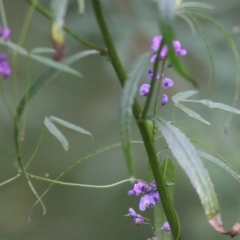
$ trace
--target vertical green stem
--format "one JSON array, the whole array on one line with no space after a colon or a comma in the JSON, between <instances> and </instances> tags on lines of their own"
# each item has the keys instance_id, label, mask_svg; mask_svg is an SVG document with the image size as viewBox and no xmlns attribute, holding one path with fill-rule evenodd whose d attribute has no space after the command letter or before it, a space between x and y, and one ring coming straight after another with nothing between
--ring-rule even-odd
<instances>
[{"instance_id":1,"label":"vertical green stem","mask_svg":"<svg viewBox=\"0 0 240 240\"><path fill-rule=\"evenodd\" d=\"M135 118L138 123L139 130L143 139L146 150L149 160L152 171L157 184L157 188L160 194L164 210L171 228L174 239L183 240L178 222L176 213L172 204L172 202L168 194L166 185L162 175L161 174L159 169L158 160L155 147L153 143L151 134L148 128L146 121L140 120L141 113L141 109L136 100L133 106L133 113ZM114 69L117 75L122 86L123 86L126 80L127 76L124 70L120 61L114 45L109 32L103 13L100 1L98 0L92 0L93 9L103 37L108 50L109 56Z\"/></svg>"}]
</instances>

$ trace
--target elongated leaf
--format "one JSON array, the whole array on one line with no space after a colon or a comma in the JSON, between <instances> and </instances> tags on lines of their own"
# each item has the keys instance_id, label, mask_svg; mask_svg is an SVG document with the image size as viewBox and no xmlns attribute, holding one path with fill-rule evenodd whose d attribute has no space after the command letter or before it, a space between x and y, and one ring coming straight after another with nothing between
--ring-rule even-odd
<instances>
[{"instance_id":1,"label":"elongated leaf","mask_svg":"<svg viewBox=\"0 0 240 240\"><path fill-rule=\"evenodd\" d=\"M21 55L26 56L28 55L28 51L14 43L9 41L4 42L0 43L3 44L10 48L12 50L16 52Z\"/></svg>"},{"instance_id":2,"label":"elongated leaf","mask_svg":"<svg viewBox=\"0 0 240 240\"><path fill-rule=\"evenodd\" d=\"M167 221L162 205L163 204L159 204L154 207L154 222L156 231L155 234L158 238L158 239L167 240L171 240L172 238L172 234L168 232L163 231L161 228L164 222ZM171 199L173 202L174 191L175 185L174 187L175 179L175 172L173 163L171 159L165 159L162 163L160 167L161 172L163 177L166 182L173 183L169 186L168 187L168 192Z\"/></svg>"},{"instance_id":3,"label":"elongated leaf","mask_svg":"<svg viewBox=\"0 0 240 240\"><path fill-rule=\"evenodd\" d=\"M172 97L173 102L175 103L175 102L177 103L182 100L186 99L192 96L197 93L199 92L194 90L190 90L188 91L180 92L176 94Z\"/></svg>"},{"instance_id":4,"label":"elongated leaf","mask_svg":"<svg viewBox=\"0 0 240 240\"><path fill-rule=\"evenodd\" d=\"M217 103L209 100L203 99L205 100L183 100L181 101L188 102L200 103L211 109L218 109L229 112L237 114L240 114L240 110L237 109L228 105L220 103Z\"/></svg>"},{"instance_id":5,"label":"elongated leaf","mask_svg":"<svg viewBox=\"0 0 240 240\"><path fill-rule=\"evenodd\" d=\"M222 33L230 47L233 53L235 60L237 72L236 82L235 93L234 92L232 107L236 107L238 99L239 99L240 83L240 55L237 47L232 36L227 31L220 23L213 18L208 15L197 12L191 12L198 16L205 19L210 22ZM227 121L225 124L225 130L226 132L228 128L233 116L233 115L232 111Z\"/></svg>"},{"instance_id":6,"label":"elongated leaf","mask_svg":"<svg viewBox=\"0 0 240 240\"><path fill-rule=\"evenodd\" d=\"M31 50L31 54L37 54L50 53L54 53L55 51L55 50L51 48L41 47L37 47Z\"/></svg>"},{"instance_id":7,"label":"elongated leaf","mask_svg":"<svg viewBox=\"0 0 240 240\"><path fill-rule=\"evenodd\" d=\"M52 67L60 70L63 71L70 73L77 76L82 77L82 75L77 71L64 64L60 62L57 62L49 58L38 55L33 54L29 56L31 57L31 58L41 63L50 67Z\"/></svg>"},{"instance_id":8,"label":"elongated leaf","mask_svg":"<svg viewBox=\"0 0 240 240\"><path fill-rule=\"evenodd\" d=\"M132 112L132 108L137 91L140 79L141 79L142 74L145 69L146 64L149 60L150 55L151 54L147 53L140 57L134 65L125 84L122 94L121 102L120 115L120 128L121 140L125 157L127 166L129 172L133 177L133 163L131 151L131 146L130 142L131 138L131 128Z\"/></svg>"},{"instance_id":9,"label":"elongated leaf","mask_svg":"<svg viewBox=\"0 0 240 240\"><path fill-rule=\"evenodd\" d=\"M181 63L178 56L176 56L175 51L173 47L173 40L175 40L175 35L174 22L176 14L176 1L174 0L158 0L158 6L160 14L160 21L159 21L161 32L163 36L163 41L167 44L168 48L168 52L170 60L173 66L179 74L194 85L197 86L197 82L186 72Z\"/></svg>"},{"instance_id":10,"label":"elongated leaf","mask_svg":"<svg viewBox=\"0 0 240 240\"><path fill-rule=\"evenodd\" d=\"M204 8L209 9L211 10L215 8L212 6L212 5L204 3L198 2L182 2L179 7L180 9L185 8L193 7L200 8Z\"/></svg>"},{"instance_id":11,"label":"elongated leaf","mask_svg":"<svg viewBox=\"0 0 240 240\"><path fill-rule=\"evenodd\" d=\"M50 132L51 133L57 138L63 147L66 152L69 148L69 145L67 139L65 137L55 125L55 124L50 121L49 118L45 118L44 123L47 128Z\"/></svg>"},{"instance_id":12,"label":"elongated leaf","mask_svg":"<svg viewBox=\"0 0 240 240\"><path fill-rule=\"evenodd\" d=\"M82 77L82 75L77 71L68 66L67 65L60 62L57 62L49 58L42 56L34 54L32 54L32 53L37 52L41 53L46 52L51 52L55 50L48 48L37 48L32 50L32 52L31 55L28 51L21 47L9 41L5 42L5 44L11 49L14 51L15 51L21 55L26 56L28 56L33 59L45 65L70 73L77 76Z\"/></svg>"},{"instance_id":13,"label":"elongated leaf","mask_svg":"<svg viewBox=\"0 0 240 240\"><path fill-rule=\"evenodd\" d=\"M59 124L63 126L78 132L84 134L92 136L92 134L84 129L78 126L68 122L59 118L51 116L49 119L51 121Z\"/></svg>"},{"instance_id":14,"label":"elongated leaf","mask_svg":"<svg viewBox=\"0 0 240 240\"><path fill-rule=\"evenodd\" d=\"M22 115L22 114L28 103L43 87L57 76L61 71L61 69L57 69L51 68L50 69L46 71L46 72L36 79L26 92L20 102L17 108L17 116L16 116L19 121ZM73 63L78 60L90 55L98 53L97 51L93 50L86 50L73 55L67 59L65 63L68 65Z\"/></svg>"},{"instance_id":15,"label":"elongated leaf","mask_svg":"<svg viewBox=\"0 0 240 240\"><path fill-rule=\"evenodd\" d=\"M68 0L51 0L51 4L52 20L53 20L52 24L51 31L52 40L54 45L55 51L55 53L53 57L56 61L61 61L64 59L65 47L65 34L63 28L65 19L65 15L67 10Z\"/></svg>"},{"instance_id":16,"label":"elongated leaf","mask_svg":"<svg viewBox=\"0 0 240 240\"><path fill-rule=\"evenodd\" d=\"M69 57L65 62L68 66L69 65L73 63L78 60L91 55L95 54L99 54L99 51L93 50L84 50L86 51L82 51L75 54Z\"/></svg>"},{"instance_id":17,"label":"elongated leaf","mask_svg":"<svg viewBox=\"0 0 240 240\"><path fill-rule=\"evenodd\" d=\"M218 158L217 157L203 151L197 150L197 152L199 156L209 160L221 167L233 176L236 180L240 181L240 174L228 161Z\"/></svg>"},{"instance_id":18,"label":"elongated leaf","mask_svg":"<svg viewBox=\"0 0 240 240\"><path fill-rule=\"evenodd\" d=\"M79 12L80 15L83 15L85 11L85 0L77 0Z\"/></svg>"},{"instance_id":19,"label":"elongated leaf","mask_svg":"<svg viewBox=\"0 0 240 240\"><path fill-rule=\"evenodd\" d=\"M196 29L194 24L192 20L191 21L191 17L190 19L185 13L178 13L178 16L182 18L188 25L190 29L191 33L195 35L196 33Z\"/></svg>"},{"instance_id":20,"label":"elongated leaf","mask_svg":"<svg viewBox=\"0 0 240 240\"><path fill-rule=\"evenodd\" d=\"M164 137L167 143L169 148L174 156L189 178L192 184L200 198L207 217L209 221L217 221L221 226L221 222L218 203L214 188L208 173L203 164L196 151L194 147L187 137L178 129L169 122L167 122L160 118L151 117L150 119L158 126Z\"/></svg>"},{"instance_id":21,"label":"elongated leaf","mask_svg":"<svg viewBox=\"0 0 240 240\"><path fill-rule=\"evenodd\" d=\"M201 25L195 16L189 11L187 13L192 20L193 20L197 27L197 28L199 31L205 45L206 50L208 55L209 67L209 87L211 90L212 85L214 81L214 63L213 58L211 52L211 48L209 43L208 38L206 34Z\"/></svg>"},{"instance_id":22,"label":"elongated leaf","mask_svg":"<svg viewBox=\"0 0 240 240\"><path fill-rule=\"evenodd\" d=\"M183 111L191 117L204 123L208 125L210 125L210 123L204 119L197 113L190 109L179 103L176 102L174 103L176 107L177 107Z\"/></svg>"},{"instance_id":23,"label":"elongated leaf","mask_svg":"<svg viewBox=\"0 0 240 240\"><path fill-rule=\"evenodd\" d=\"M53 22L57 27L59 31L61 31L64 25L65 15L67 10L68 0L51 0L51 6L52 18Z\"/></svg>"}]
</instances>

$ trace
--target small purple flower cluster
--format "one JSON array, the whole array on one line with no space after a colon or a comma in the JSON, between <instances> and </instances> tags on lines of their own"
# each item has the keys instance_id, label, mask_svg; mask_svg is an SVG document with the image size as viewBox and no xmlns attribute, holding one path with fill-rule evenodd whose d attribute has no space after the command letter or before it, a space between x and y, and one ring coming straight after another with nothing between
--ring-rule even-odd
<instances>
[{"instance_id":1,"label":"small purple flower cluster","mask_svg":"<svg viewBox=\"0 0 240 240\"><path fill-rule=\"evenodd\" d=\"M153 181L149 184L140 181L135 184L134 185L133 189L128 191L128 195L131 196L139 196L140 194L141 198L139 204L139 210L144 211L148 208L153 208L156 204L160 202L160 196L156 188L156 183L157 182ZM140 225L144 223L144 217L143 217L139 214L137 214L133 208L129 208L129 214L126 216L131 216L135 224L136 225ZM161 229L164 231L170 232L171 230L169 225L168 222L164 222L164 223ZM157 240L157 237L153 237L152 239Z\"/></svg>"},{"instance_id":2,"label":"small purple flower cluster","mask_svg":"<svg viewBox=\"0 0 240 240\"><path fill-rule=\"evenodd\" d=\"M176 55L180 56L184 56L187 55L187 50L183 48L182 49L181 42L177 40L174 40L173 43L173 47L175 51ZM161 43L163 37L161 36L157 36L153 37L151 46L150 47L151 50L155 52L158 50ZM168 54L168 48L165 44L161 50L160 55L160 60L165 60L167 58ZM150 60L150 62L154 63L156 59L157 55L155 53Z\"/></svg>"},{"instance_id":3,"label":"small purple flower cluster","mask_svg":"<svg viewBox=\"0 0 240 240\"><path fill-rule=\"evenodd\" d=\"M8 63L6 54L0 52L0 74L5 78L9 77L11 74L11 68L9 62ZM9 28L5 28L2 26L0 26L0 41L4 41L8 39L10 37L11 31Z\"/></svg>"},{"instance_id":4,"label":"small purple flower cluster","mask_svg":"<svg viewBox=\"0 0 240 240\"><path fill-rule=\"evenodd\" d=\"M139 182L135 184L134 183L134 187L132 190L128 191L128 195L131 196L137 196L141 195L141 197L139 205L139 209L142 211L144 211L148 208L153 208L159 201L160 203L160 197L158 192L156 188L156 184L155 181L153 181L149 184L147 184L143 182Z\"/></svg>"},{"instance_id":5,"label":"small purple flower cluster","mask_svg":"<svg viewBox=\"0 0 240 240\"><path fill-rule=\"evenodd\" d=\"M181 43L180 41L174 39L173 43L173 47L177 56L185 56L187 53L186 49L182 48ZM163 37L161 36L154 36L152 40L152 45L151 43L150 49L155 52L158 50L161 43ZM150 91L150 84L144 84L140 86L139 90L139 94L147 97ZM174 81L172 79L168 78L164 78L163 77L161 86L165 89L172 87L174 85ZM166 59L168 55L168 49L167 45L164 45L161 50L159 57L160 61L162 61ZM167 104L168 102L168 96L165 94L163 94L161 100L161 104L162 106ZM149 70L148 73L148 79L152 81L153 75L153 70ZM156 61L157 55L156 53L151 57L150 62L153 63ZM157 73L156 80L160 79L160 75L158 74Z\"/></svg>"}]
</instances>

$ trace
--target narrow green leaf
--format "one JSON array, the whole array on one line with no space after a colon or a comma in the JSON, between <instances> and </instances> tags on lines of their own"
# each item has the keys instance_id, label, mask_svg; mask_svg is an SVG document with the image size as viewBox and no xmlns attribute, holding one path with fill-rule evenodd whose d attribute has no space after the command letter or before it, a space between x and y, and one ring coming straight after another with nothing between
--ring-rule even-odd
<instances>
[{"instance_id":1,"label":"narrow green leaf","mask_svg":"<svg viewBox=\"0 0 240 240\"><path fill-rule=\"evenodd\" d=\"M160 17L159 21L161 32L163 36L163 41L167 44L168 48L168 52L170 60L173 66L180 75L190 82L195 86L197 86L197 82L186 72L182 65L178 56L176 56L175 51L172 43L174 39L175 41L175 36L174 21L176 13L176 1L174 0L158 0L158 5L160 13Z\"/></svg>"},{"instance_id":2,"label":"narrow green leaf","mask_svg":"<svg viewBox=\"0 0 240 240\"><path fill-rule=\"evenodd\" d=\"M64 20L67 8L68 2L68 0L51 0L51 10L53 18L53 22L57 27L59 30L63 28L64 24Z\"/></svg>"},{"instance_id":3,"label":"narrow green leaf","mask_svg":"<svg viewBox=\"0 0 240 240\"><path fill-rule=\"evenodd\" d=\"M209 9L211 10L215 8L212 6L212 5L204 3L198 2L182 2L179 7L179 9L192 7L201 8Z\"/></svg>"},{"instance_id":4,"label":"narrow green leaf","mask_svg":"<svg viewBox=\"0 0 240 240\"><path fill-rule=\"evenodd\" d=\"M200 103L207 107L211 109L218 109L229 112L237 114L240 114L240 110L232 107L228 105L220 103L218 103L208 100L205 99L201 100L183 100L181 101L188 102Z\"/></svg>"},{"instance_id":5,"label":"narrow green leaf","mask_svg":"<svg viewBox=\"0 0 240 240\"><path fill-rule=\"evenodd\" d=\"M53 53L56 51L54 49L45 47L37 47L31 50L31 54L38 54L49 53Z\"/></svg>"},{"instance_id":6,"label":"narrow green leaf","mask_svg":"<svg viewBox=\"0 0 240 240\"><path fill-rule=\"evenodd\" d=\"M218 158L217 157L203 151L197 150L197 152L199 156L209 160L221 167L229 173L237 180L240 182L240 175L239 173L227 160Z\"/></svg>"},{"instance_id":7,"label":"narrow green leaf","mask_svg":"<svg viewBox=\"0 0 240 240\"><path fill-rule=\"evenodd\" d=\"M28 51L16 44L12 42L8 41L4 42L1 42L1 44L5 45L13 51L18 53L19 54L24 56L28 56L29 52L28 54Z\"/></svg>"},{"instance_id":8,"label":"narrow green leaf","mask_svg":"<svg viewBox=\"0 0 240 240\"><path fill-rule=\"evenodd\" d=\"M218 202L214 189L213 185L208 173L203 164L197 152L192 144L188 138L178 129L169 122L167 122L160 118L151 117L150 119L158 126L164 137L167 143L169 148L176 159L187 175L200 198L206 215L209 220L214 219L218 219L219 222L221 222L220 217Z\"/></svg>"},{"instance_id":9,"label":"narrow green leaf","mask_svg":"<svg viewBox=\"0 0 240 240\"><path fill-rule=\"evenodd\" d=\"M82 51L75 54L69 57L65 62L68 66L69 65L80 59L81 59L94 54L99 54L99 51L95 50L84 50L86 51Z\"/></svg>"},{"instance_id":10,"label":"narrow green leaf","mask_svg":"<svg viewBox=\"0 0 240 240\"><path fill-rule=\"evenodd\" d=\"M54 123L51 122L49 118L45 118L44 123L47 128L50 132L51 133L57 138L63 147L65 151L68 151L69 147L69 145L67 139L65 137L60 131L54 124Z\"/></svg>"},{"instance_id":11,"label":"narrow green leaf","mask_svg":"<svg viewBox=\"0 0 240 240\"><path fill-rule=\"evenodd\" d=\"M26 56L28 56L33 59L45 65L70 73L77 76L82 77L82 76L79 72L75 70L63 63L59 62L57 62L49 58L42 56L34 54L30 54L28 51L21 47L9 41L7 41L5 45L6 45L11 49L14 51L15 51L21 55ZM49 48L35 48L37 49L33 49L31 53L35 53L37 52L39 53L54 52L54 50Z\"/></svg>"},{"instance_id":12,"label":"narrow green leaf","mask_svg":"<svg viewBox=\"0 0 240 240\"><path fill-rule=\"evenodd\" d=\"M92 136L92 134L84 129L78 126L68 122L59 118L52 116L48 119L51 121L61 125L68 128L78 132L84 134Z\"/></svg>"},{"instance_id":13,"label":"narrow green leaf","mask_svg":"<svg viewBox=\"0 0 240 240\"><path fill-rule=\"evenodd\" d=\"M46 71L46 72L36 79L26 92L20 102L17 108L17 114L16 118L20 120L21 117L23 112L25 109L28 103L43 87L57 76L61 71L61 69L57 69L51 68L50 69ZM68 58L65 62L68 65L74 63L74 62L83 58L90 55L98 53L97 51L93 50L86 50L73 55Z\"/></svg>"},{"instance_id":14,"label":"narrow green leaf","mask_svg":"<svg viewBox=\"0 0 240 240\"><path fill-rule=\"evenodd\" d=\"M163 204L159 204L154 207L154 215L155 233L157 238L158 236L158 239L165 240L171 240L172 238L172 234L168 232L163 231L161 228L164 222L167 221L162 205ZM172 201L173 202L174 191L175 187L174 182L175 184L175 171L173 163L171 159L165 159L162 163L160 167L160 170L166 183L168 182L173 184L169 185L166 186L168 186L167 190Z\"/></svg>"},{"instance_id":15,"label":"narrow green leaf","mask_svg":"<svg viewBox=\"0 0 240 240\"><path fill-rule=\"evenodd\" d=\"M176 102L174 103L176 107L177 107L183 111L191 117L204 123L208 125L210 125L210 123L204 119L197 113L190 109L179 103Z\"/></svg>"},{"instance_id":16,"label":"narrow green leaf","mask_svg":"<svg viewBox=\"0 0 240 240\"><path fill-rule=\"evenodd\" d=\"M172 97L172 99L174 103L178 103L180 101L188 98L192 96L197 93L199 92L194 90L190 90L188 91L180 92L176 94Z\"/></svg>"},{"instance_id":17,"label":"narrow green leaf","mask_svg":"<svg viewBox=\"0 0 240 240\"><path fill-rule=\"evenodd\" d=\"M132 112L132 108L137 91L138 87L142 74L145 69L146 63L149 61L150 53L145 53L138 59L132 68L125 84L122 92L120 112L120 130L121 140L125 157L127 166L129 173L133 176L134 169L133 168L133 163L131 151L131 146L130 142L131 138L131 128Z\"/></svg>"},{"instance_id":18,"label":"narrow green leaf","mask_svg":"<svg viewBox=\"0 0 240 240\"><path fill-rule=\"evenodd\" d=\"M240 90L240 55L237 47L232 36L229 33L220 23L213 18L208 15L197 12L190 12L196 15L201 17L210 22L222 33L232 50L235 60L237 72L236 81L235 94L234 92L232 107L236 107L239 98ZM225 131L227 131L227 129L232 119L233 115L232 113L231 113L226 123L225 124Z\"/></svg>"},{"instance_id":19,"label":"narrow green leaf","mask_svg":"<svg viewBox=\"0 0 240 240\"><path fill-rule=\"evenodd\" d=\"M192 20L191 21L191 17L190 19L185 13L178 13L178 16L182 18L188 25L190 29L190 32L191 30L192 34L196 34L196 29L194 24Z\"/></svg>"},{"instance_id":20,"label":"narrow green leaf","mask_svg":"<svg viewBox=\"0 0 240 240\"><path fill-rule=\"evenodd\" d=\"M85 0L77 0L79 12L80 15L83 15L85 11Z\"/></svg>"},{"instance_id":21,"label":"narrow green leaf","mask_svg":"<svg viewBox=\"0 0 240 240\"><path fill-rule=\"evenodd\" d=\"M195 16L189 11L187 11L187 13L192 20L193 20L197 27L197 28L199 31L205 45L206 50L208 55L209 67L209 87L211 90L212 85L214 81L214 63L213 58L211 52L211 48L209 43L208 38L201 25Z\"/></svg>"},{"instance_id":22,"label":"narrow green leaf","mask_svg":"<svg viewBox=\"0 0 240 240\"><path fill-rule=\"evenodd\" d=\"M50 67L52 67L60 70L63 71L70 73L77 76L82 77L82 75L77 71L68 66L63 63L55 61L49 58L38 55L35 55L33 54L29 56L31 57L31 58L41 63Z\"/></svg>"}]
</instances>

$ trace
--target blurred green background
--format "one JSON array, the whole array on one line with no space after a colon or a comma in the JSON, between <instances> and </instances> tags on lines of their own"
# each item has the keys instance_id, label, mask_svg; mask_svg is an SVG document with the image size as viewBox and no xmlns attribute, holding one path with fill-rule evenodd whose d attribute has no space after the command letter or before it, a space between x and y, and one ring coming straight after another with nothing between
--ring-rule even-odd
<instances>
[{"instance_id":1,"label":"blurred green background","mask_svg":"<svg viewBox=\"0 0 240 240\"><path fill-rule=\"evenodd\" d=\"M94 137L94 143L89 137L61 128L70 143L70 150L66 153L57 140L47 131L36 155L29 169L31 173L42 176L49 173L49 178L54 179L68 166L86 154L100 148L120 141L119 134L119 103L121 95L121 88L111 65L105 57L92 55L72 65L85 76L81 79L63 72L48 85L31 101L27 114L25 137L23 148L24 161L29 160L44 129L44 117L55 116L76 124L90 131ZM136 227L130 218L124 217L129 207L138 208L138 198L128 197L127 192L133 185L127 184L108 189L89 189L56 185L51 190L43 199L48 213L43 217L40 205L33 209L30 224L27 219L30 209L36 200L25 181L22 177L0 188L0 240L41 240L114 239L118 240L129 239L146 239L153 236L150 227L146 225ZM192 34L186 22L179 18L176 21L177 37L188 51L188 55L182 60L190 74L196 78L200 85L197 99L206 98L231 105L235 90L236 80L236 68L233 55L223 36L209 22L201 21L202 26L208 37L215 66L215 80L211 89L209 89L209 63L206 50L200 34ZM131 64L143 53L148 50L152 37L159 34L157 19L157 10L154 2L141 0L106 0L102 2L109 26L119 54L126 70L130 69ZM221 154L239 170L240 118L235 116L229 128L228 134L224 134L224 125L228 117L227 113L219 111L211 111L199 105L187 105L198 112L213 125L208 126L194 120L178 110L174 111L178 127L190 137L212 148ZM198 197L181 168L176 164L176 191L175 204L186 240L219 240L229 238L214 231L207 221ZM61 181L91 184L109 184L128 178L122 150L118 148L101 154L82 163L64 176ZM240 184L222 169L204 160L205 166L209 169L219 200L224 224L229 230L235 222L240 220ZM19 99L29 84L48 68L18 55L12 62L14 73L10 80L2 80L1 87L12 107L16 106L13 83L18 81ZM0 139L1 164L0 183L16 174L13 134L13 119L1 100ZM77 33L101 46L105 47L92 10L91 2L86 0L86 12L82 17L78 15L76 1L71 0L69 6L66 21ZM214 17L231 33L239 49L240 31L240 1L212 0L207 2L214 6L214 10L198 10ZM50 21L35 11L23 45L28 50L39 46L52 47L50 36ZM17 43L22 32L25 19L30 7L25 1L4 0L8 23L12 31L12 41ZM147 158L142 145L133 147L137 178L147 179ZM172 95L178 92L194 88L170 69L165 74L175 80L175 86L167 94ZM67 57L86 48L67 34ZM173 105L171 102L160 111L166 120L170 120L173 112ZM49 183L33 180L34 185L40 194L46 189ZM132 139L140 139L138 130L134 127ZM49 1L45 0L39 2L49 9ZM143 76L142 82L148 82L147 78ZM144 98L138 98L142 104ZM1 51L7 51L1 46Z\"/></svg>"}]
</instances>

